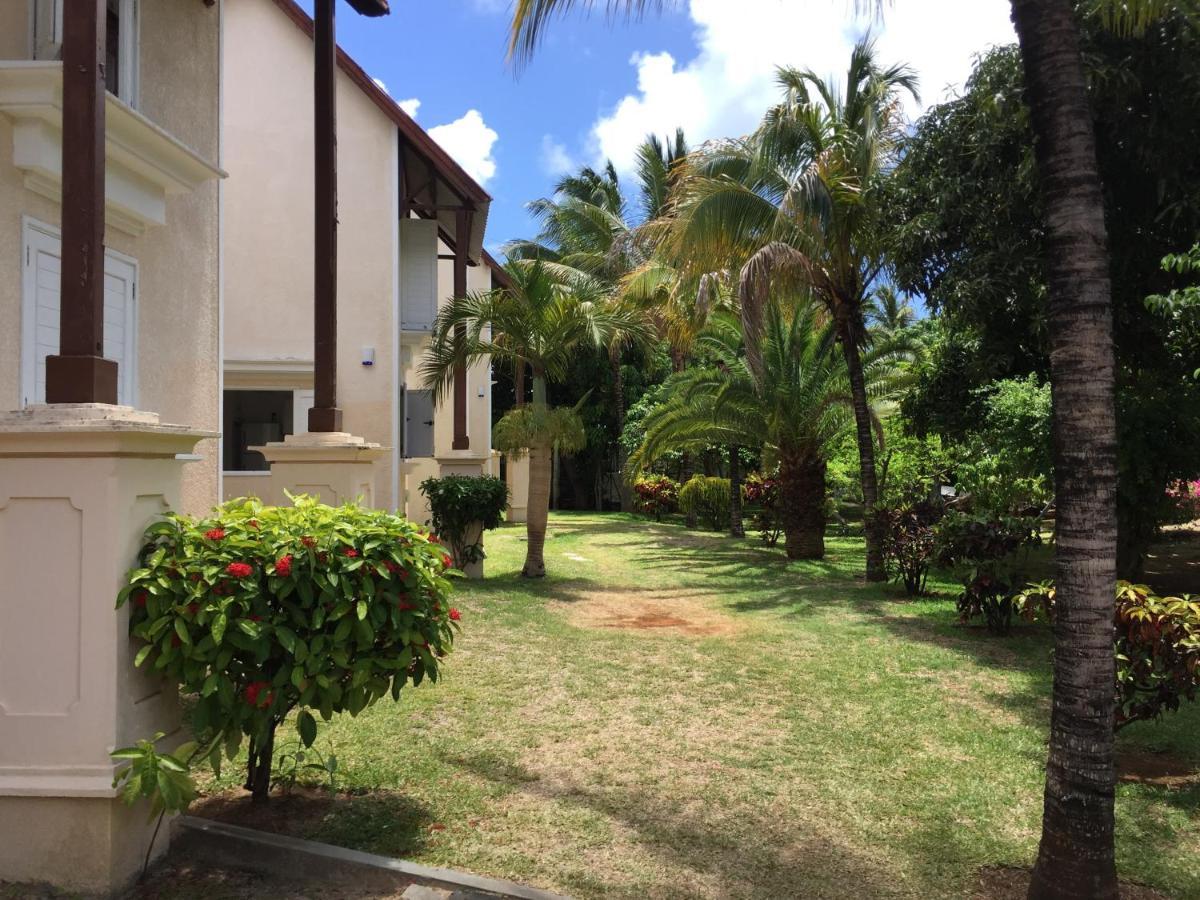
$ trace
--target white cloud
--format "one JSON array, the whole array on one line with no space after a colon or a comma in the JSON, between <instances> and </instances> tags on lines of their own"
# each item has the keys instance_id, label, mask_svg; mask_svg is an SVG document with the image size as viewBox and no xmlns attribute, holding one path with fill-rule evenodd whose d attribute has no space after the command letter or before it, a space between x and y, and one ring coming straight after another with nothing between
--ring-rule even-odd
<instances>
[{"instance_id":1,"label":"white cloud","mask_svg":"<svg viewBox=\"0 0 1200 900\"><path fill-rule=\"evenodd\" d=\"M471 109L455 122L430 128L428 132L479 184L484 184L496 174L496 164L491 154L499 134L487 125L478 110Z\"/></svg>"},{"instance_id":2,"label":"white cloud","mask_svg":"<svg viewBox=\"0 0 1200 900\"><path fill-rule=\"evenodd\" d=\"M854 38L870 24L866 19L851 20L846 0L738 0L689 0L688 12L696 27L697 56L683 65L668 52L636 54L630 62L637 70L638 87L593 124L588 156L599 162L610 157L623 173L633 169L635 148L647 133L669 134L681 125L693 146L708 138L744 134L756 125L764 110L779 97L773 74L780 64L809 68L825 76L843 74ZM875 24L880 62L908 62L921 78L921 106L909 105L910 116L947 97L946 86L960 87L971 70L974 57L991 46L1014 41L1007 0L898 0L886 8L882 24Z\"/></svg>"},{"instance_id":3,"label":"white cloud","mask_svg":"<svg viewBox=\"0 0 1200 900\"><path fill-rule=\"evenodd\" d=\"M389 93L386 84L382 79L373 76L372 80L374 84L386 93Z\"/></svg>"},{"instance_id":4,"label":"white cloud","mask_svg":"<svg viewBox=\"0 0 1200 900\"><path fill-rule=\"evenodd\" d=\"M411 117L414 119L417 117L418 111L422 101L414 97L409 99L397 101L397 105L407 113Z\"/></svg>"},{"instance_id":5,"label":"white cloud","mask_svg":"<svg viewBox=\"0 0 1200 900\"><path fill-rule=\"evenodd\" d=\"M543 169L548 175L556 176L568 173L575 168L575 163L564 144L554 139L550 134L543 135L541 147L541 164Z\"/></svg>"}]
</instances>

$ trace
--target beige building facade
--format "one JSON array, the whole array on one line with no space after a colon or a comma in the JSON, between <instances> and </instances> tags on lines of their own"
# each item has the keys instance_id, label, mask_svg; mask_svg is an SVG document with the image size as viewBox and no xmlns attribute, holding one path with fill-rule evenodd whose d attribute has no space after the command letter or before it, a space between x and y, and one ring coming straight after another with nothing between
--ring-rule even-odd
<instances>
[{"instance_id":1,"label":"beige building facade","mask_svg":"<svg viewBox=\"0 0 1200 900\"><path fill-rule=\"evenodd\" d=\"M219 430L219 262L220 8L195 0L110 0L121 33L108 103L105 299L106 354L121 366L119 402L160 414L161 419L212 432ZM15 409L44 402L44 356L56 351L62 179L61 0L6 0L0 4L0 409ZM187 512L206 513L218 496L218 442L214 439L200 443L196 460L185 466L183 504Z\"/></svg>"},{"instance_id":2,"label":"beige building facade","mask_svg":"<svg viewBox=\"0 0 1200 900\"><path fill-rule=\"evenodd\" d=\"M108 0L104 10L73 0L4 0L0 5L0 570L6 574L0 589L0 881L44 881L72 890L107 894L133 878L151 841L145 806L127 807L115 795L113 749L178 727L177 697L158 677L134 668L127 612L114 610L114 598L136 560L144 527L169 508L203 514L217 501L219 484L221 81L222 3L202 0ZM60 332L64 205L84 235L104 217L103 281L84 299L83 279L68 292L68 323L85 302L103 303L103 358L116 363L116 404L98 389L89 396L106 402L47 402L46 357L67 354ZM74 20L73 98L104 105L104 133L83 118L67 120L76 144L64 139L64 16ZM105 178L88 165L64 196L64 162L84 158L89 146L102 147ZM99 72L99 34L107 37L104 93L90 74ZM86 256L87 240L73 242L74 258Z\"/></svg>"},{"instance_id":3,"label":"beige building facade","mask_svg":"<svg viewBox=\"0 0 1200 900\"><path fill-rule=\"evenodd\" d=\"M338 126L338 336L337 397L345 431L383 448L373 465L375 506L398 510L423 523L427 515L416 486L448 464L479 468L490 464L491 372L486 363L466 372L466 448L456 448L451 398L435 409L418 373L436 310L454 295L456 264L465 263L466 289L475 292L492 288L494 264L481 247L490 197L348 57L340 53L336 82ZM292 0L228 0L225 57L228 83L239 86L225 98L225 147L230 177L225 196L225 292L222 496L274 496L266 459L253 448L304 432L313 389L313 157L311 20Z\"/></svg>"}]
</instances>

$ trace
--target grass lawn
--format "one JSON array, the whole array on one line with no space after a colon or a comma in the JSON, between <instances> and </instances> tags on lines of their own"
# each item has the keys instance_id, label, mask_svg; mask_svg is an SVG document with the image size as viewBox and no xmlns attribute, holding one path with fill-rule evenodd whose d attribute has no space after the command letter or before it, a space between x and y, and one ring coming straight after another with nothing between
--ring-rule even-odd
<instances>
[{"instance_id":1,"label":"grass lawn","mask_svg":"<svg viewBox=\"0 0 1200 900\"><path fill-rule=\"evenodd\" d=\"M1049 637L1044 628L1019 627L1006 639L956 625L949 583L936 583L942 598L908 603L898 587L863 584L861 540L832 538L821 563L787 563L780 551L620 515L556 514L545 550L550 577L533 583L517 577L524 551L524 527L509 527L488 536L487 581L462 584L463 633L441 681L324 728L317 744L340 758L339 788L352 793L332 803L311 796L275 804L274 825L321 841L512 879L586 898L969 897L983 865L1030 865L1038 839L1050 686ZM1158 724L1136 724L1120 735L1121 752L1162 779L1119 785L1118 862L1123 877L1151 885L1174 897L1200 897L1200 776L1200 707L1192 706ZM209 790L237 783L230 772Z\"/></svg>"}]
</instances>

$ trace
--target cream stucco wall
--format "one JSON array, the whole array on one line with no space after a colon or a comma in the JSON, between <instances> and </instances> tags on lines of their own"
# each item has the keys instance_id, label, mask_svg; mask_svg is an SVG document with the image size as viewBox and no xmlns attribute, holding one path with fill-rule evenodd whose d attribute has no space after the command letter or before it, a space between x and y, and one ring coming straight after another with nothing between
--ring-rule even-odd
<instances>
[{"instance_id":1,"label":"cream stucco wall","mask_svg":"<svg viewBox=\"0 0 1200 900\"><path fill-rule=\"evenodd\" d=\"M226 60L228 82L240 86L226 96L226 160L230 175L226 196L226 360L312 360L313 135L312 112L312 41L269 0L236 0L228 5ZM387 447L392 445L392 221L396 194L395 127L340 70L337 81L339 250L338 255L338 398L345 430ZM376 496L386 504L392 495L391 468L385 461L376 466ZM375 348L375 365L361 366L361 347Z\"/></svg>"},{"instance_id":2,"label":"cream stucco wall","mask_svg":"<svg viewBox=\"0 0 1200 900\"><path fill-rule=\"evenodd\" d=\"M239 89L227 92L225 104L225 166L230 175L225 194L225 361L228 386L257 386L255 376L239 369L249 362L312 363L312 282L313 208L312 41L270 0L228 0L226 16L226 78ZM397 132L394 124L339 68L337 80L338 146L338 401L346 431L392 449L400 386L393 380L396 215L398 209ZM471 370L469 389L469 430L473 450L486 457L490 427L490 382L486 365ZM390 449L375 466L377 504L390 507L393 494L393 453ZM419 345L404 342L399 363L400 385L418 386ZM435 414L435 452L450 452L452 421L449 406ZM490 272L482 266L467 270L471 291L490 287ZM452 294L452 270L445 262L439 266L439 292L444 301ZM224 494L242 493L258 479L228 478ZM374 366L362 366L362 348L374 348ZM398 493L405 492L404 466Z\"/></svg>"},{"instance_id":3,"label":"cream stucco wall","mask_svg":"<svg viewBox=\"0 0 1200 900\"><path fill-rule=\"evenodd\" d=\"M167 222L136 237L109 226L105 245L138 260L138 407L159 413L163 420L214 432L219 431L218 260L218 187L210 181L191 194L167 197ZM173 0L141 0L140 111L209 162L218 163L219 47L219 8ZM27 216L58 228L61 220L59 205L24 188L24 175L13 166L12 122L0 114L0 409L20 406L22 274L22 221ZM205 440L196 448L203 461L186 465L182 508L193 513L206 512L217 500L219 463L216 440ZM19 59L29 57L29 0L0 2L0 58Z\"/></svg>"}]
</instances>

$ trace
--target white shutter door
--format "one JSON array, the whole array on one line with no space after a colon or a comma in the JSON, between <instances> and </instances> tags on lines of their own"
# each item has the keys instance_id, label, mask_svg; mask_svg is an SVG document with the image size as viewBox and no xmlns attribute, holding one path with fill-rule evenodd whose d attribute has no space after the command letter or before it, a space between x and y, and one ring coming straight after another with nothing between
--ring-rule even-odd
<instances>
[{"instance_id":1,"label":"white shutter door","mask_svg":"<svg viewBox=\"0 0 1200 900\"><path fill-rule=\"evenodd\" d=\"M34 60L57 60L62 58L63 30L63 0L35 0L34 9Z\"/></svg>"},{"instance_id":2,"label":"white shutter door","mask_svg":"<svg viewBox=\"0 0 1200 900\"><path fill-rule=\"evenodd\" d=\"M28 227L26 233L27 258L24 311L25 323L22 352L23 380L23 399L26 404L45 404L45 362L47 355L58 354L60 323L61 244L58 237L37 228ZM104 293L104 356L118 363L118 404L135 406L136 314L136 267L130 260L107 253L105 260Z\"/></svg>"},{"instance_id":3,"label":"white shutter door","mask_svg":"<svg viewBox=\"0 0 1200 900\"><path fill-rule=\"evenodd\" d=\"M294 390L293 395L293 413L292 434L303 434L308 433L308 413L315 403L315 392L311 390Z\"/></svg>"},{"instance_id":4,"label":"white shutter door","mask_svg":"<svg viewBox=\"0 0 1200 900\"><path fill-rule=\"evenodd\" d=\"M437 310L437 224L434 220L404 219L400 223L401 330L408 331L431 331Z\"/></svg>"}]
</instances>

